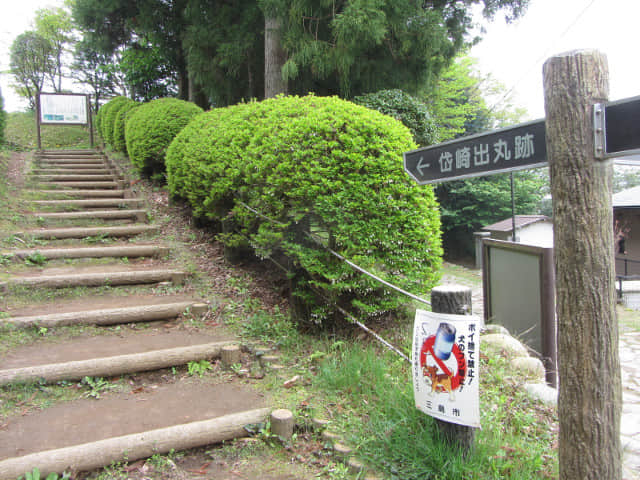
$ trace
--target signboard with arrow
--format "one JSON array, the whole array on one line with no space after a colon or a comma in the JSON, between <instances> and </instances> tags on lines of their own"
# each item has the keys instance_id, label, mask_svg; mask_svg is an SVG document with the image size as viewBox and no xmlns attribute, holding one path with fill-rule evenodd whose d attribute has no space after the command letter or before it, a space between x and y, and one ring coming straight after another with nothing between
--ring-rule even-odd
<instances>
[{"instance_id":1,"label":"signboard with arrow","mask_svg":"<svg viewBox=\"0 0 640 480\"><path fill-rule=\"evenodd\" d=\"M487 133L465 137L448 142L404 153L404 167L408 174L420 184L425 184L539 167L546 166L545 123L543 119Z\"/></svg>"}]
</instances>

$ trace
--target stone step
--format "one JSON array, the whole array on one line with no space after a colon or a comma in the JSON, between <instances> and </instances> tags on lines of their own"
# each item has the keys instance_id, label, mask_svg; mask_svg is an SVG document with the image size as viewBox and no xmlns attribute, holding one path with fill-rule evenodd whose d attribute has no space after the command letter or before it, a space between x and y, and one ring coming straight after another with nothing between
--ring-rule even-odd
<instances>
[{"instance_id":1,"label":"stone step","mask_svg":"<svg viewBox=\"0 0 640 480\"><path fill-rule=\"evenodd\" d=\"M92 182L105 181L116 181L121 178L120 175L116 175L111 173L109 174L92 174L86 175L82 174L52 175L36 175L32 177L36 182L83 182L88 181Z\"/></svg>"},{"instance_id":2,"label":"stone step","mask_svg":"<svg viewBox=\"0 0 640 480\"><path fill-rule=\"evenodd\" d=\"M30 230L15 234L23 237L25 236L40 239L57 239L80 238L105 236L106 237L124 237L155 232L159 229L154 225L124 225L126 226L100 227L80 227Z\"/></svg>"},{"instance_id":3,"label":"stone step","mask_svg":"<svg viewBox=\"0 0 640 480\"><path fill-rule=\"evenodd\" d=\"M130 190L118 189L111 189L103 190L97 189L85 190L81 189L69 190L50 190L44 189L42 190L32 190L32 192L42 195L53 196L77 197L92 198L131 198L126 195L131 195Z\"/></svg>"},{"instance_id":4,"label":"stone step","mask_svg":"<svg viewBox=\"0 0 640 480\"><path fill-rule=\"evenodd\" d=\"M110 325L128 323L148 322L175 318L187 312L197 318L201 317L209 309L207 304L191 301L177 302L158 304L139 305L115 308L109 308L37 315L8 317L0 320L0 325L11 325L17 328L28 328L36 325L40 327L50 328L73 325Z\"/></svg>"},{"instance_id":5,"label":"stone step","mask_svg":"<svg viewBox=\"0 0 640 480\"><path fill-rule=\"evenodd\" d=\"M49 288L56 289L82 286L89 287L135 285L150 284L164 282L171 282L175 284L182 284L187 276L187 272L165 269L151 269L149 270L135 270L105 271L90 273L83 272L60 274L48 274L46 270L37 275L12 276L6 282L0 282L0 291L6 291L10 288L15 287Z\"/></svg>"},{"instance_id":6,"label":"stone step","mask_svg":"<svg viewBox=\"0 0 640 480\"><path fill-rule=\"evenodd\" d=\"M35 212L30 214L30 216L47 220L65 220L88 219L117 220L115 219L134 219L138 222L147 222L147 211L142 209L133 209L129 210L123 209L118 209L116 210L94 210L67 212L56 212L52 213L44 212Z\"/></svg>"},{"instance_id":7,"label":"stone step","mask_svg":"<svg viewBox=\"0 0 640 480\"><path fill-rule=\"evenodd\" d=\"M34 249L7 250L0 251L0 258L18 261L38 254L48 260L56 259L75 258L127 258L150 257L164 257L168 255L170 250L168 247L156 245L118 245L116 246L84 247L50 248Z\"/></svg>"},{"instance_id":8,"label":"stone step","mask_svg":"<svg viewBox=\"0 0 640 480\"><path fill-rule=\"evenodd\" d=\"M101 199L66 200L38 200L30 202L34 205L41 207L74 208L89 208L124 207L138 207L142 206L144 202L144 198L133 198L129 199L119 198L113 198Z\"/></svg>"}]
</instances>

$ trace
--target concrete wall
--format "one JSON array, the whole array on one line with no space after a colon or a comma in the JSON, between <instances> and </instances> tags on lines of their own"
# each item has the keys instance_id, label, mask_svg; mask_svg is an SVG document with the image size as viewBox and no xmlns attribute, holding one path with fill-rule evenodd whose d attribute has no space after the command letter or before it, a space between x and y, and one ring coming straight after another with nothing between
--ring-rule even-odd
<instances>
[{"instance_id":1,"label":"concrete wall","mask_svg":"<svg viewBox=\"0 0 640 480\"><path fill-rule=\"evenodd\" d=\"M518 242L522 244L549 248L553 247L553 226L552 222L540 221L518 229L516 231ZM498 240L508 241L512 240L511 232L495 232L491 232L491 238Z\"/></svg>"}]
</instances>

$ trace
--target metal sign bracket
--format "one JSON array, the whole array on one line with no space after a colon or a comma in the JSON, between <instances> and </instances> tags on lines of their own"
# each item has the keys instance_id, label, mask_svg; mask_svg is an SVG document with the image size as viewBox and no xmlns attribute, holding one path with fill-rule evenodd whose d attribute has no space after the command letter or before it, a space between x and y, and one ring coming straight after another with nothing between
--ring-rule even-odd
<instances>
[{"instance_id":1,"label":"metal sign bracket","mask_svg":"<svg viewBox=\"0 0 640 480\"><path fill-rule=\"evenodd\" d=\"M596 103L593 107L593 118L594 140L594 157L600 160L605 160L606 140L605 141L606 135L605 112L604 105L601 103Z\"/></svg>"}]
</instances>

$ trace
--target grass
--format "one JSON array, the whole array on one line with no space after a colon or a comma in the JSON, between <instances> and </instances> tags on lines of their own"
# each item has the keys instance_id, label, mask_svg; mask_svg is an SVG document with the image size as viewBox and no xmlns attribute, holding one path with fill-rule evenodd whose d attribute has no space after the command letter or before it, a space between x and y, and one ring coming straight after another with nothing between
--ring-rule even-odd
<instances>
[{"instance_id":1,"label":"grass","mask_svg":"<svg viewBox=\"0 0 640 480\"><path fill-rule=\"evenodd\" d=\"M622 305L618 304L617 307L617 312L620 331L621 333L630 332L640 332L640 311L633 310Z\"/></svg>"},{"instance_id":2,"label":"grass","mask_svg":"<svg viewBox=\"0 0 640 480\"><path fill-rule=\"evenodd\" d=\"M37 138L35 117L34 112L15 112L8 113L5 134L7 143L13 150L20 151L29 151L37 149ZM43 125L41 128L41 139L43 149L85 149L90 148L90 142L88 130L84 127L74 126L61 126Z\"/></svg>"}]
</instances>

